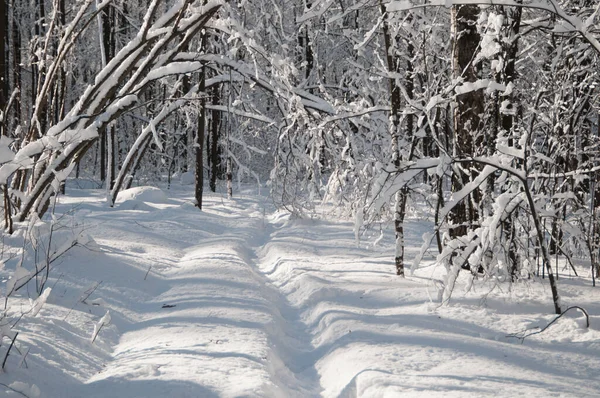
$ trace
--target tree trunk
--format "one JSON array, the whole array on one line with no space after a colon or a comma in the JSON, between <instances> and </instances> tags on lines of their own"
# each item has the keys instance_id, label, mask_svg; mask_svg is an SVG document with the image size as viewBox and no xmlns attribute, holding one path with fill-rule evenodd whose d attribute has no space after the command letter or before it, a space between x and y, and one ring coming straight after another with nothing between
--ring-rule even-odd
<instances>
[{"instance_id":1,"label":"tree trunk","mask_svg":"<svg viewBox=\"0 0 600 398\"><path fill-rule=\"evenodd\" d=\"M13 89L18 91L15 104L14 106L16 123L21 124L21 100L22 96L21 93L22 89L21 76L21 37L16 19L16 11L14 1L11 3L12 9L12 24L11 28L12 34L12 62L13 84Z\"/></svg>"},{"instance_id":2,"label":"tree trunk","mask_svg":"<svg viewBox=\"0 0 600 398\"><path fill-rule=\"evenodd\" d=\"M226 171L227 191L227 197L230 201L231 200L233 195L232 172L232 161L230 156L227 157L227 162L226 167L227 167Z\"/></svg>"},{"instance_id":3,"label":"tree trunk","mask_svg":"<svg viewBox=\"0 0 600 398\"><path fill-rule=\"evenodd\" d=\"M464 5L462 6L454 6L452 10L452 34L453 38L452 59L453 74L455 78L462 78L463 82L475 82L478 77L478 70L472 63L480 41L480 36L476 29L476 25L479 14L479 7L475 5ZM483 112L484 99L482 90L476 90L456 96L456 103L454 113L453 156L457 158L469 157L475 154L474 138L480 127L480 116ZM450 236L454 238L467 235L468 227L475 224L477 218L477 211L473 202L478 203L480 194L476 189L473 195L456 204L449 214L450 227ZM452 178L452 192L458 192L474 178L476 172L473 167L468 171L464 169L462 165L456 165Z\"/></svg>"},{"instance_id":4,"label":"tree trunk","mask_svg":"<svg viewBox=\"0 0 600 398\"><path fill-rule=\"evenodd\" d=\"M383 22L382 26L386 55L387 66L390 76L389 80L390 84L391 121L390 125L391 133L391 149L392 163L398 169L404 153L405 160L411 160L415 149L415 143L413 139L413 115L406 115L406 130L401 134L401 125L402 105L400 88L396 81L401 71L400 62L401 60L393 43L400 41L398 36L395 41L391 35L389 21L389 15L384 4L380 0L380 8L383 15ZM396 275L405 276L404 265L404 222L409 192L408 187L403 187L395 194L394 214L395 248L395 259ZM405 81L406 93L411 100L414 95L414 87L412 58L414 54L414 48L410 41L406 43L408 59L405 74Z\"/></svg>"},{"instance_id":5,"label":"tree trunk","mask_svg":"<svg viewBox=\"0 0 600 398\"><path fill-rule=\"evenodd\" d=\"M596 279L600 277L600 220L598 219L600 211L600 185L597 180L598 172L592 174L590 186L591 190L590 194L591 206L590 235L589 241L593 283L594 287L596 283Z\"/></svg>"},{"instance_id":6,"label":"tree trunk","mask_svg":"<svg viewBox=\"0 0 600 398\"><path fill-rule=\"evenodd\" d=\"M195 180L195 192L196 206L200 209L202 209L204 174L203 154L205 137L206 120L206 102L205 87L206 67L203 65L200 75L200 91L202 95L198 120L197 136L195 144L196 155Z\"/></svg>"},{"instance_id":7,"label":"tree trunk","mask_svg":"<svg viewBox=\"0 0 600 398\"><path fill-rule=\"evenodd\" d=\"M107 193L113 186L115 176L114 159L114 125L110 125L109 127L100 133L100 181L106 184ZM114 11L112 7L107 7L99 15L98 20L100 39L100 43L102 62L103 67L107 65L114 56L115 52L114 29L113 30L114 20Z\"/></svg>"},{"instance_id":8,"label":"tree trunk","mask_svg":"<svg viewBox=\"0 0 600 398\"><path fill-rule=\"evenodd\" d=\"M309 35L309 31L308 26L304 25L298 33L298 40L300 49L303 49L304 51L305 72L305 79L309 78L312 72L314 61L314 57L312 45ZM307 10L312 7L312 2L307 0L305 5Z\"/></svg>"},{"instance_id":9,"label":"tree trunk","mask_svg":"<svg viewBox=\"0 0 600 398\"><path fill-rule=\"evenodd\" d=\"M153 18L159 8L152 6L146 14L145 19L150 25L141 25L155 30L160 39L156 40L145 37L135 46L125 46L119 53L119 62L109 63L85 91L67 117L75 117L87 115L95 115L91 118L80 118L73 128L89 131L101 130L137 104L132 95L139 99L157 79L151 78L151 72L165 66L172 65L182 46L198 34L219 9L221 4L209 3L204 9L194 13L187 13L186 24L180 24L178 28L168 28L179 21L176 14L171 18ZM92 134L83 138L71 145L64 145L51 155L49 167L39 176L23 198L16 220L24 221L39 209L38 200L45 195L52 183L56 180L57 174L73 163L77 163L96 140L96 135ZM56 136L71 126L60 126L52 133ZM187 2L173 4L184 13ZM86 3L77 15L83 17L86 10ZM38 107L34 112L34 116L38 117L43 107ZM63 60L68 51L59 54L57 60ZM39 98L46 98L47 84ZM32 127L32 136L40 130ZM38 156L42 151L35 151L34 155ZM138 33L143 37L145 31ZM95 117L101 114L105 117ZM176 48L169 48L173 44ZM128 100L121 101L122 97Z\"/></svg>"},{"instance_id":10,"label":"tree trunk","mask_svg":"<svg viewBox=\"0 0 600 398\"><path fill-rule=\"evenodd\" d=\"M216 192L216 183L217 177L221 172L220 155L219 150L220 122L221 114L218 110L213 110L212 113L211 125L210 146L207 150L211 153L208 157L211 169L210 176L210 188L212 192ZM219 105L219 89L216 85L213 87L212 100L212 105Z\"/></svg>"},{"instance_id":11,"label":"tree trunk","mask_svg":"<svg viewBox=\"0 0 600 398\"><path fill-rule=\"evenodd\" d=\"M8 81L9 75L8 73L9 69L8 67L9 63L6 45L8 36L8 12L6 2L5 0L0 0L0 110L4 113L7 109L7 105L9 97L9 92ZM8 127L6 114L0 124L0 135L3 136L7 135L7 129Z\"/></svg>"},{"instance_id":12,"label":"tree trunk","mask_svg":"<svg viewBox=\"0 0 600 398\"><path fill-rule=\"evenodd\" d=\"M507 7L502 9L504 15L508 22L507 40L502 43L504 56L504 67L501 73L496 77L496 81L505 85L515 81L516 63L518 53L520 28L522 13L522 8L518 7ZM517 246L516 242L517 236L514 223L512 218L508 217L503 223L503 231L509 239L507 260L508 260L512 280L515 282L519 275L521 267L521 262L513 249ZM514 115L508 114L500 114L500 99L498 92L494 92L495 102L494 116L499 122L499 127L509 136L508 146L512 147L514 143L513 136ZM495 144L498 133L498 129L496 129L493 136L488 139L488 151L490 154L496 151ZM491 175L488 184L490 190L495 184L495 176ZM514 100L513 95L509 95L508 99L505 95L502 99Z\"/></svg>"}]
</instances>

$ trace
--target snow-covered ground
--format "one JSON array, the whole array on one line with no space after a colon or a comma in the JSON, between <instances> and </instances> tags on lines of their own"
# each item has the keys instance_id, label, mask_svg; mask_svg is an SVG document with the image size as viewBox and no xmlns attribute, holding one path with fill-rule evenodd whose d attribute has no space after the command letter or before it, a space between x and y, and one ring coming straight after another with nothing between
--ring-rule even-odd
<instances>
[{"instance_id":1,"label":"snow-covered ground","mask_svg":"<svg viewBox=\"0 0 600 398\"><path fill-rule=\"evenodd\" d=\"M0 377L1 396L82 397L431 397L532 396L594 397L600 395L600 288L591 288L587 271L580 269L581 278L561 274L559 285L564 305L579 305L589 310L591 326L586 329L583 315L576 311L571 311L544 332L522 340L507 335L547 324L555 317L546 280L525 280L511 286L476 283L465 293L466 275L461 277L449 306L438 306L436 281L441 271L428 259L414 275L401 280L393 274L391 230L377 245L364 241L357 247L351 223L324 219L292 220L286 213L275 211L266 197L247 192L229 201L216 194L207 195L202 213L193 206L190 186L164 192L138 189L122 195L114 209L106 208L101 191L70 189L57 207L57 214L72 212L94 241L72 249L53 264L48 285L53 290L37 317L27 313L16 325L18 350L27 354L24 361L14 348ZM414 219L408 223L407 257L415 257L428 223ZM8 302L13 314L28 306L26 288ZM92 333L108 310L110 319L92 344ZM1 273L5 278L12 273L9 264ZM0 352L3 358L8 346L6 338Z\"/></svg>"}]
</instances>

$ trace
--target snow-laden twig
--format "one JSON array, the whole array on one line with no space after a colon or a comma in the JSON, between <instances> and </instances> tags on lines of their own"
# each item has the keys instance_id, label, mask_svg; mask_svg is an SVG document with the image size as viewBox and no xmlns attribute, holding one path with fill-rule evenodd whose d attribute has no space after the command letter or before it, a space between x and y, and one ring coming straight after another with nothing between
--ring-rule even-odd
<instances>
[{"instance_id":1,"label":"snow-laden twig","mask_svg":"<svg viewBox=\"0 0 600 398\"><path fill-rule=\"evenodd\" d=\"M523 2L512 0L429 0L421 4L408 0L391 0L387 7L388 12L395 12L406 11L418 8L437 6L448 7L454 5L480 5L520 7L545 11L556 16L569 26L562 26L567 32L571 31L580 35L594 50L600 54L600 42L593 35L589 28L591 24L589 20L584 23L580 18L570 15L554 0Z\"/></svg>"},{"instance_id":2,"label":"snow-laden twig","mask_svg":"<svg viewBox=\"0 0 600 398\"><path fill-rule=\"evenodd\" d=\"M46 302L48 297L50 294L52 290L51 288L46 288L43 292L36 300L32 302L31 315L33 317L37 316L37 315L42 308Z\"/></svg>"},{"instance_id":3,"label":"snow-laden twig","mask_svg":"<svg viewBox=\"0 0 600 398\"><path fill-rule=\"evenodd\" d=\"M109 324L111 320L111 316L108 310L105 315L99 320L99 322L94 325L94 330L92 334L91 341L92 345L93 344L99 333L104 326Z\"/></svg>"}]
</instances>

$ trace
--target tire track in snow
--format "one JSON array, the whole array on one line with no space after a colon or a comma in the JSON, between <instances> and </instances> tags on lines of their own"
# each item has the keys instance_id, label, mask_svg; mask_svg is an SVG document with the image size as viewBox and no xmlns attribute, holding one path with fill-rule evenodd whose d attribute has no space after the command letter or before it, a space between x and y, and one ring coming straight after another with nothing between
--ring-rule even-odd
<instances>
[{"instance_id":1,"label":"tire track in snow","mask_svg":"<svg viewBox=\"0 0 600 398\"><path fill-rule=\"evenodd\" d=\"M310 337L297 312L261 270L261 254L274 229L270 224L264 225L256 201L239 200L219 210L186 214L184 218L172 211L157 211L153 213L153 226L162 227L165 221L170 222L169 236L159 248L154 242L147 252L162 252L170 266L157 273L157 296L137 302L133 309L136 321L123 328L111 360L100 373L91 378L81 389L74 390L72 396L103 396L109 392L117 396L143 396L147 398L160 396L283 397L319 397L322 389L311 356L313 349ZM190 222L208 226L195 231L197 238L193 238L188 231L172 228ZM173 242L178 242L177 251L172 250ZM139 387L142 380L149 388ZM236 382L230 382L233 374Z\"/></svg>"},{"instance_id":2,"label":"tire track in snow","mask_svg":"<svg viewBox=\"0 0 600 398\"><path fill-rule=\"evenodd\" d=\"M292 305L288 298L273 282L263 270L267 268L267 263L266 253L277 229L274 224L265 220L264 215L259 212L250 210L247 215L254 220L256 234L250 238L247 245L239 248L241 257L245 260L251 270L254 277L263 287L263 295L274 305L273 322L266 328L271 344L271 350L268 363L273 382L285 391L285 397L321 397L323 389L320 383L320 377L315 366L315 357L316 349L312 342L312 336L307 325L302 321L300 314L301 310Z\"/></svg>"}]
</instances>

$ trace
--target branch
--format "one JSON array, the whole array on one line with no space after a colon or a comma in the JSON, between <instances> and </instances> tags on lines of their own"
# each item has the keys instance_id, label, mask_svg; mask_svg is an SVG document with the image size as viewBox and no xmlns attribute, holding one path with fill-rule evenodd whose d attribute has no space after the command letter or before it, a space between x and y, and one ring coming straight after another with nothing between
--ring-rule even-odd
<instances>
[{"instance_id":1,"label":"branch","mask_svg":"<svg viewBox=\"0 0 600 398\"><path fill-rule=\"evenodd\" d=\"M508 335L505 337L510 337L519 339L523 344L524 339L530 336L544 332L546 330L571 309L577 309L585 315L586 319L586 328L589 328L590 325L589 320L589 315L586 310L579 306L573 306L569 307L559 315L555 318L543 328L537 331L526 334L527 330L520 332Z\"/></svg>"},{"instance_id":2,"label":"branch","mask_svg":"<svg viewBox=\"0 0 600 398\"><path fill-rule=\"evenodd\" d=\"M23 396L24 397L29 398L29 396L22 392L13 388L6 384L2 383L0 383L0 386L2 386L10 390Z\"/></svg>"},{"instance_id":3,"label":"branch","mask_svg":"<svg viewBox=\"0 0 600 398\"><path fill-rule=\"evenodd\" d=\"M11 343L9 347L2 363L1 369L4 370L8 357L13 346L18 336L19 332L16 332L14 337L11 339Z\"/></svg>"},{"instance_id":4,"label":"branch","mask_svg":"<svg viewBox=\"0 0 600 398\"><path fill-rule=\"evenodd\" d=\"M558 17L572 27L570 30L577 33L600 55L600 42L590 32L587 25L577 17L569 15L559 6L555 0L548 0L545 4L539 1L528 3L524 3L513 0L429 0L423 4L415 4L409 0L391 0L387 6L387 12L393 12L406 11L419 8L424 8L434 6L440 7L441 6L445 7L455 5L481 5L517 7L540 10L548 12Z\"/></svg>"}]
</instances>

